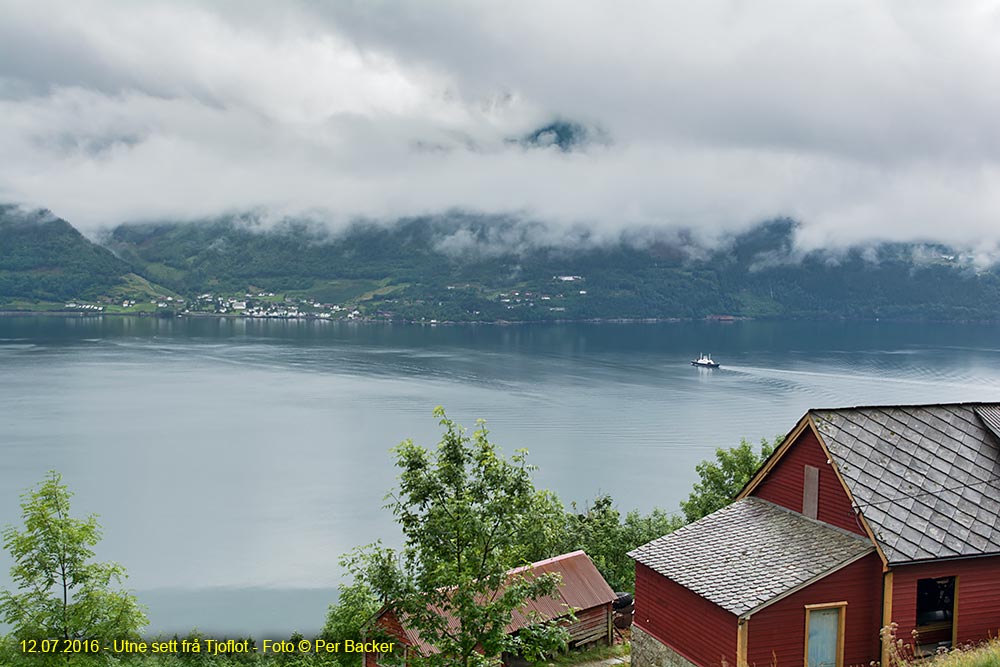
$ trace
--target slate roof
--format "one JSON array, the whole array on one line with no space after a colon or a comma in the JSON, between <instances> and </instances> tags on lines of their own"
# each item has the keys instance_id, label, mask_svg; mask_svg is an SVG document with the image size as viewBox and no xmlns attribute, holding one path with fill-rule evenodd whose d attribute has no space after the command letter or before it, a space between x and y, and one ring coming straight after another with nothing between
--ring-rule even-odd
<instances>
[{"instance_id":1,"label":"slate roof","mask_svg":"<svg viewBox=\"0 0 1000 667\"><path fill-rule=\"evenodd\" d=\"M966 403L907 406L882 406L809 411L811 418L890 564L930 559L972 556L1000 553L1000 417L1000 404Z\"/></svg>"},{"instance_id":2,"label":"slate roof","mask_svg":"<svg viewBox=\"0 0 1000 667\"><path fill-rule=\"evenodd\" d=\"M737 615L754 611L828 574L874 550L870 540L791 511L759 498L747 497L693 523L638 548L627 555L704 598Z\"/></svg>"}]
</instances>

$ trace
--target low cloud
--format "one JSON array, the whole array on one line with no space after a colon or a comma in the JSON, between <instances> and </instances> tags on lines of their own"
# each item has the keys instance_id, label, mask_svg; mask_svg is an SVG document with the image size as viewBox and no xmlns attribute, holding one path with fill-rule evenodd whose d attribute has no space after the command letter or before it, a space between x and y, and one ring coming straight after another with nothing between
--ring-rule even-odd
<instances>
[{"instance_id":1,"label":"low cloud","mask_svg":"<svg viewBox=\"0 0 1000 667\"><path fill-rule=\"evenodd\" d=\"M640 2L625 6L564 0L542 3L365 3L167 2L75 4L0 0L0 155L0 199L49 208L88 231L126 221L208 218L234 212L266 209L276 218L306 214L338 228L358 218L381 220L459 210L544 223L545 236L570 244L689 231L705 242L783 215L801 221L795 240L801 250L886 240L948 242L985 258L996 252L1000 229L1000 92L994 84L1000 61L1000 10L995 3L924 3L854 0L838 4L803 2ZM521 243L535 238L528 235L490 241Z\"/></svg>"}]
</instances>

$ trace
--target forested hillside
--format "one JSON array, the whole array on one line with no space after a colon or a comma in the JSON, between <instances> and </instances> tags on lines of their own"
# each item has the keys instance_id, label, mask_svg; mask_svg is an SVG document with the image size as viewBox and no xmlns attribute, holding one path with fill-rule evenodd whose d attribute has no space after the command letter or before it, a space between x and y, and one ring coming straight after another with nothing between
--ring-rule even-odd
<instances>
[{"instance_id":1,"label":"forested hillside","mask_svg":"<svg viewBox=\"0 0 1000 667\"><path fill-rule=\"evenodd\" d=\"M12 206L0 206L0 294L6 297L61 300L95 295L114 287L130 270L129 266L106 249L91 243L67 222L43 211L27 213Z\"/></svg>"},{"instance_id":2,"label":"forested hillside","mask_svg":"<svg viewBox=\"0 0 1000 667\"><path fill-rule=\"evenodd\" d=\"M794 222L784 219L763 224L715 249L702 248L680 235L669 239L624 237L613 243L595 241L584 232L571 241L546 242L546 228L501 218L455 216L403 220L393 225L359 224L334 235L318 225L288 222L269 227L238 218L205 223L120 226L109 236L108 245L135 265L144 276L187 294L201 290L242 291L250 287L301 294L324 302L356 301L367 313L407 319L531 321L557 319L616 318L698 318L715 315L816 318L995 319L1000 311L1000 277L996 270L976 270L955 251L942 246L890 244L832 252L796 253L793 248Z\"/></svg>"},{"instance_id":3,"label":"forested hillside","mask_svg":"<svg viewBox=\"0 0 1000 667\"><path fill-rule=\"evenodd\" d=\"M291 220L266 224L251 215L191 223L132 224L115 227L102 238L103 247L90 242L68 223L45 212L28 213L6 205L0 208L0 301L96 299L112 305L123 298L138 299L160 314L187 311L232 312L234 302L249 315L260 295L270 304L326 304L331 315L404 320L481 321L735 317L967 320L994 320L1000 318L1000 272L976 266L955 249L929 244L885 244L834 251L799 252L794 247L795 221L773 220L708 248L684 234L633 233L608 242L583 229L557 235L545 225L498 217L459 215L404 219L391 224L359 223L335 232L320 223ZM167 294L186 297L164 303Z\"/></svg>"},{"instance_id":4,"label":"forested hillside","mask_svg":"<svg viewBox=\"0 0 1000 667\"><path fill-rule=\"evenodd\" d=\"M160 293L133 272L129 264L115 256L111 251L88 240L66 221L56 217L47 211L25 211L12 205L0 205L0 305L21 307L33 305L37 302L62 302L72 300L116 297L121 293L143 296Z\"/></svg>"}]
</instances>

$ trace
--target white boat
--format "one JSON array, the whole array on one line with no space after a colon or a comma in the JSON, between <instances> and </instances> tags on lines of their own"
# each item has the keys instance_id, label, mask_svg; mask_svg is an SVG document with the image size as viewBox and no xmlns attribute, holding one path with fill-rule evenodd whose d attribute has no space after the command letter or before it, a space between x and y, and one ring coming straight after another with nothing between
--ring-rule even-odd
<instances>
[{"instance_id":1,"label":"white boat","mask_svg":"<svg viewBox=\"0 0 1000 667\"><path fill-rule=\"evenodd\" d=\"M711 355L701 354L698 359L691 361L691 364L694 366L706 368L716 368L721 367L719 363L712 360Z\"/></svg>"}]
</instances>

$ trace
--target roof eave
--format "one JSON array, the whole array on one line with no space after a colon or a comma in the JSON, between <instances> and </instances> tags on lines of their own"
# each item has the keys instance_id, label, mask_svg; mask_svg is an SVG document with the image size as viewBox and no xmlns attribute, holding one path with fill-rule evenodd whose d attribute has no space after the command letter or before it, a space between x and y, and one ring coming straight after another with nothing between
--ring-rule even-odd
<instances>
[{"instance_id":1,"label":"roof eave","mask_svg":"<svg viewBox=\"0 0 1000 667\"><path fill-rule=\"evenodd\" d=\"M732 610L740 619L748 619L753 615L770 606L849 566L874 552L875 548L872 546L825 571L796 586L795 586L763 603L749 610L741 612Z\"/></svg>"},{"instance_id":2,"label":"roof eave","mask_svg":"<svg viewBox=\"0 0 1000 667\"><path fill-rule=\"evenodd\" d=\"M969 560L983 558L1000 557L1000 550L993 552L972 554L965 554L937 557L932 557L899 561L892 561L888 563L889 568L902 567L912 565L918 565L930 563Z\"/></svg>"}]
</instances>

